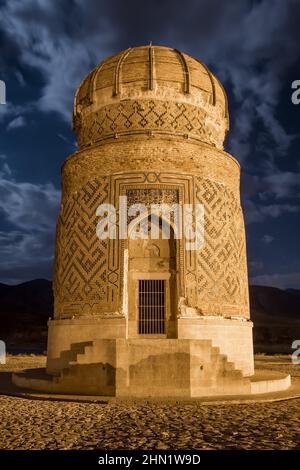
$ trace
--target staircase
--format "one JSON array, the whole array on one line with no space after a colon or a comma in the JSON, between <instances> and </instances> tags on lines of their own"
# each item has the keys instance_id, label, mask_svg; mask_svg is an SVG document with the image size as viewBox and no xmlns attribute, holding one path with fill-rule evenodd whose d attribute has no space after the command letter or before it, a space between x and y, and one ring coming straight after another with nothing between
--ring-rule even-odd
<instances>
[{"instance_id":1,"label":"staircase","mask_svg":"<svg viewBox=\"0 0 300 470\"><path fill-rule=\"evenodd\" d=\"M68 368L72 364L76 363L78 355L84 355L86 347L94 345L92 341L87 342L80 342L71 344L70 349L61 351L59 358L55 360L52 360L51 367L52 370L51 374L56 375L63 369Z\"/></svg>"},{"instance_id":2,"label":"staircase","mask_svg":"<svg viewBox=\"0 0 300 470\"><path fill-rule=\"evenodd\" d=\"M175 379L178 373L167 360L168 354L160 347L168 341L175 344L180 340L161 340L137 339L128 341L131 346L144 348L149 344L144 355L140 355L138 364L128 356L128 347L118 353L112 350L112 340L96 340L92 342L72 344L69 351L63 351L60 358L64 365L58 376L53 379L56 384L71 390L76 382L76 390L83 393L90 389L90 393L99 394L99 383L102 383L101 388L103 394L114 395L118 384L116 384L117 367L122 368L120 361L124 363L123 369L127 370L126 381L132 383L126 393L130 395L148 393L145 389L145 383L150 384L151 394L157 396L161 388L166 393L162 377L161 362L164 361L171 366L166 370L170 383L168 393L173 395L175 391L184 388L186 394L190 388L190 396L239 394L249 392L250 382L249 378L245 378L240 370L236 369L235 364L229 361L226 355L221 354L219 347L213 347L211 340L182 340L185 344L189 343L194 347L190 347L188 352L190 356L188 363L189 375L186 379L189 383L185 386ZM157 343L159 347L157 356L153 352Z\"/></svg>"},{"instance_id":3,"label":"staircase","mask_svg":"<svg viewBox=\"0 0 300 470\"><path fill-rule=\"evenodd\" d=\"M14 382L20 386L37 390L45 390L53 393L112 396L161 397L188 397L241 394L250 393L250 378L244 376L226 356L220 352L219 348L212 346L211 340L163 339L134 339L102 340L97 340L86 342L73 343L69 350L62 351L56 362L55 371L50 375L44 374L44 378L18 374L14 376Z\"/></svg>"},{"instance_id":4,"label":"staircase","mask_svg":"<svg viewBox=\"0 0 300 470\"><path fill-rule=\"evenodd\" d=\"M242 371L236 368L234 362L229 361L227 355L221 353L219 348L212 346L211 340L208 340L208 355L203 358L199 355L192 375L191 386L191 396L218 395L228 395L249 393L250 387L250 378L243 375ZM200 369L200 374L197 369L197 364Z\"/></svg>"}]
</instances>

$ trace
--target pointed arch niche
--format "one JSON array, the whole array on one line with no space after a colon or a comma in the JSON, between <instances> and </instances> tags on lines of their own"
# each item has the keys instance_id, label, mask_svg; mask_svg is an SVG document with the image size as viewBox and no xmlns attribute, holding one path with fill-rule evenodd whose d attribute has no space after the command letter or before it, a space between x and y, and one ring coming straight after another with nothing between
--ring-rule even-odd
<instances>
[{"instance_id":1,"label":"pointed arch niche","mask_svg":"<svg viewBox=\"0 0 300 470\"><path fill-rule=\"evenodd\" d=\"M142 336L147 337L176 337L176 323L178 299L180 282L178 268L178 251L179 240L175 239L172 223L160 217L151 217L147 215L138 218L129 228L124 253L124 276L123 309L127 314L127 331L128 337ZM148 238L138 238L133 235L144 226ZM151 223L156 226L157 239L151 238Z\"/></svg>"}]
</instances>

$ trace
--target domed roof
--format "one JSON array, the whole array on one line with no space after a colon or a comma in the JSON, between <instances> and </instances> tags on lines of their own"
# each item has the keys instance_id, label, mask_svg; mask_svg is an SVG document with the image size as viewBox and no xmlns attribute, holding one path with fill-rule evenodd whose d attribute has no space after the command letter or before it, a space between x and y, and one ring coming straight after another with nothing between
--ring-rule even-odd
<instances>
[{"instance_id":1,"label":"domed roof","mask_svg":"<svg viewBox=\"0 0 300 470\"><path fill-rule=\"evenodd\" d=\"M172 48L150 45L131 48L105 59L82 81L75 95L74 105L73 122L80 146L91 145L101 140L131 133L147 132L156 133L173 133L203 140L217 147L222 147L225 134L229 126L229 120L226 94L220 82L201 61ZM174 115L174 105L176 110Z\"/></svg>"}]
</instances>

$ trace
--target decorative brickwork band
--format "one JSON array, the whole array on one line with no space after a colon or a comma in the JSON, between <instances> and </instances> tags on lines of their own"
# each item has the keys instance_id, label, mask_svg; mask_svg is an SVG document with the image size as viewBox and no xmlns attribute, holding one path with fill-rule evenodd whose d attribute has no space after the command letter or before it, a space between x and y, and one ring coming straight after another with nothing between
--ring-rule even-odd
<instances>
[{"instance_id":1,"label":"decorative brickwork band","mask_svg":"<svg viewBox=\"0 0 300 470\"><path fill-rule=\"evenodd\" d=\"M69 318L80 316L122 314L122 305L123 253L121 243L117 240L99 240L96 235L97 216L95 211L99 205L108 202L116 205L120 194L127 194L129 204L139 202L149 206L159 201L167 203L182 202L192 203L193 201L203 204L205 209L205 244L202 249L191 254L182 252L180 259L181 278L183 283L183 293L189 306L195 308L199 315L235 315L249 317L249 311L244 228L243 218L239 202L233 192L226 186L202 177L175 173L134 173L123 173L122 176L101 177L91 180L65 201L60 214L57 227L55 285L55 305L56 317Z\"/></svg>"},{"instance_id":2,"label":"decorative brickwork band","mask_svg":"<svg viewBox=\"0 0 300 470\"><path fill-rule=\"evenodd\" d=\"M212 145L218 148L222 148L225 133L225 129L218 127L214 122L209 119L209 115L204 107L196 106L185 103L177 103L173 101L151 100L144 99L121 102L117 104L103 107L81 122L77 124L78 132L78 141L81 148L98 142L104 139L113 138L117 138L123 135L130 135L139 133L146 134L150 132L161 134L169 134L189 138L197 139Z\"/></svg>"}]
</instances>

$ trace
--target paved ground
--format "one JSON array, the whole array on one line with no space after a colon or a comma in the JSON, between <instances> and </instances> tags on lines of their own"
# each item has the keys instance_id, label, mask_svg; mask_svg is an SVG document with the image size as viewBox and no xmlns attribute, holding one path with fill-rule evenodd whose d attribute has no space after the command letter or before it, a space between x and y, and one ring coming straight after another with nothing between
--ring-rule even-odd
<instances>
[{"instance_id":1,"label":"paved ground","mask_svg":"<svg viewBox=\"0 0 300 470\"><path fill-rule=\"evenodd\" d=\"M231 405L206 405L195 402L117 402L113 401L107 404L73 403L37 400L0 396L0 449L190 449L300 449L300 399L279 402ZM267 367L300 376L300 365L292 366L289 359L279 356L271 358L258 357L257 367ZM0 372L15 370L33 366L42 366L45 358L29 357L9 358L7 366L1 366Z\"/></svg>"}]
</instances>

